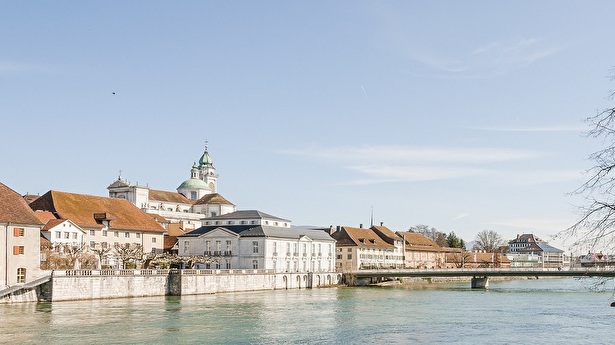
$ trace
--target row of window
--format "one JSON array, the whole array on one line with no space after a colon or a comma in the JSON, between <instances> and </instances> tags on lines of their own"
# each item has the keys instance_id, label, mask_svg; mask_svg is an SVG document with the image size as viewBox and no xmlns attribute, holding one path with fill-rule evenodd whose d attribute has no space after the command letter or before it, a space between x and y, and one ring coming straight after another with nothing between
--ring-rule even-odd
<instances>
[{"instance_id":1,"label":"row of window","mask_svg":"<svg viewBox=\"0 0 615 345\"><path fill-rule=\"evenodd\" d=\"M56 238L59 239L63 238L66 239L70 239L72 236L72 239L77 240L78 238L78 233L76 232L62 232L58 231L57 233L56 231Z\"/></svg>"},{"instance_id":2,"label":"row of window","mask_svg":"<svg viewBox=\"0 0 615 345\"><path fill-rule=\"evenodd\" d=\"M124 236L125 238L129 238L131 237L131 233L129 232L124 232ZM108 231L107 230L103 230L102 232L102 236L105 237L109 236L108 235ZM114 237L120 237L120 232L118 231L113 231ZM90 230L90 236L94 236L96 235L96 231L94 230ZM140 237L141 239L141 233L137 233L139 232L135 233L135 238L139 239Z\"/></svg>"}]
</instances>

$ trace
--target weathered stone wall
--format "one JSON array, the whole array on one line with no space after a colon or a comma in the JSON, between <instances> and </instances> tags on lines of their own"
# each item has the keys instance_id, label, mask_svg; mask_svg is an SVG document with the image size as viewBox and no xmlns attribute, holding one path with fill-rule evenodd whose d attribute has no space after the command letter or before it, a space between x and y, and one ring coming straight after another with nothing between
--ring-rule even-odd
<instances>
[{"instance_id":1,"label":"weathered stone wall","mask_svg":"<svg viewBox=\"0 0 615 345\"><path fill-rule=\"evenodd\" d=\"M168 294L169 289L168 284L169 276L167 271L166 274L130 275L114 275L110 274L98 275L61 275L54 272L51 283L51 301L57 301L127 297L134 297L157 296Z\"/></svg>"}]
</instances>

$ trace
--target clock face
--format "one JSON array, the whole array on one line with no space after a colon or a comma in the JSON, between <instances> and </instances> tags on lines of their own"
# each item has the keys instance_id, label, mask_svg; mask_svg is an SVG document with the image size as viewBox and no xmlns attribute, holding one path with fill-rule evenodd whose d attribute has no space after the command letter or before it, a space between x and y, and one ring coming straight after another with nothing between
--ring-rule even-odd
<instances>
[{"instance_id":1,"label":"clock face","mask_svg":"<svg viewBox=\"0 0 615 345\"><path fill-rule=\"evenodd\" d=\"M213 182L210 182L209 185L210 189L215 192L215 186Z\"/></svg>"}]
</instances>

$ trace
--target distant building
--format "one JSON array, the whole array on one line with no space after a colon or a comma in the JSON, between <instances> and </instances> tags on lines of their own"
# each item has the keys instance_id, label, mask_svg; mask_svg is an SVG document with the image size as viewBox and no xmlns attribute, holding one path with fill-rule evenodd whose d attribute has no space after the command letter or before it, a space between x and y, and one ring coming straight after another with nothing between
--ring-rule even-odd
<instances>
[{"instance_id":1,"label":"distant building","mask_svg":"<svg viewBox=\"0 0 615 345\"><path fill-rule=\"evenodd\" d=\"M178 237L178 252L180 256L189 256L202 257L204 268L221 269L265 269L277 272L333 272L335 260L334 256L335 240L324 231L291 227L291 221L254 210L245 210L203 219L204 225L198 229Z\"/></svg>"},{"instance_id":2,"label":"distant building","mask_svg":"<svg viewBox=\"0 0 615 345\"><path fill-rule=\"evenodd\" d=\"M204 218L213 217L236 211L236 206L217 193L218 177L206 144L204 152L198 161L194 163L190 171L190 177L179 185L175 192L158 190L136 184L132 184L121 176L107 187L109 193L109 197L127 200L145 212L161 216L170 224L182 223L181 227L187 232L205 225L200 221Z\"/></svg>"},{"instance_id":3,"label":"distant building","mask_svg":"<svg viewBox=\"0 0 615 345\"><path fill-rule=\"evenodd\" d=\"M521 234L509 242L509 251L506 255L511 262L511 267L534 267L557 268L569 263L563 251L548 244L532 234Z\"/></svg>"},{"instance_id":4,"label":"distant building","mask_svg":"<svg viewBox=\"0 0 615 345\"><path fill-rule=\"evenodd\" d=\"M0 182L0 289L17 284L21 284L36 279L40 274L39 270L40 264L39 260L40 254L40 231L43 226L21 195L20 195Z\"/></svg>"},{"instance_id":5,"label":"distant building","mask_svg":"<svg viewBox=\"0 0 615 345\"><path fill-rule=\"evenodd\" d=\"M399 249L393 244L389 243L382 238L372 229L343 226L331 236L336 240L336 263L337 269L346 271L349 270L368 269L385 268L394 268L403 260L403 256L399 256Z\"/></svg>"},{"instance_id":6,"label":"distant building","mask_svg":"<svg viewBox=\"0 0 615 345\"><path fill-rule=\"evenodd\" d=\"M508 242L509 246L509 253L518 253L525 248L534 244L547 243L540 239L533 234L517 234L516 238Z\"/></svg>"},{"instance_id":7,"label":"distant building","mask_svg":"<svg viewBox=\"0 0 615 345\"><path fill-rule=\"evenodd\" d=\"M445 267L446 256L444 250L432 240L423 235L423 234L411 232L397 232L396 234L404 239L405 247L405 268L441 268Z\"/></svg>"}]
</instances>

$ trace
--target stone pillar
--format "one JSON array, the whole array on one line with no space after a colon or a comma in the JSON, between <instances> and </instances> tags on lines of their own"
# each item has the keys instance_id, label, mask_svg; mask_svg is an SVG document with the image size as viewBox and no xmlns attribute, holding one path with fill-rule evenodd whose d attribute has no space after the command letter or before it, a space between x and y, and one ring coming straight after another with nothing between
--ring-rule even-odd
<instances>
[{"instance_id":1,"label":"stone pillar","mask_svg":"<svg viewBox=\"0 0 615 345\"><path fill-rule=\"evenodd\" d=\"M474 288L479 288L484 289L488 288L488 277L473 277L471 280L471 288L476 289Z\"/></svg>"}]
</instances>

